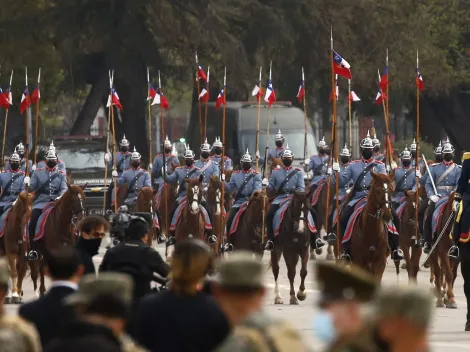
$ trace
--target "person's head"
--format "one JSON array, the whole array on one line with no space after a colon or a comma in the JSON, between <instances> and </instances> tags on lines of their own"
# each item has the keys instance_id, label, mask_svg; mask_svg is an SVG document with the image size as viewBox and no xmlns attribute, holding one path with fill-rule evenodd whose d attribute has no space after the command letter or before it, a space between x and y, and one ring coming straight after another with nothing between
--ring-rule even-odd
<instances>
[{"instance_id":1,"label":"person's head","mask_svg":"<svg viewBox=\"0 0 470 352\"><path fill-rule=\"evenodd\" d=\"M209 143L207 142L207 138L206 138L204 143L201 146L200 153L201 159L207 160L210 156L211 147Z\"/></svg>"},{"instance_id":2,"label":"person's head","mask_svg":"<svg viewBox=\"0 0 470 352\"><path fill-rule=\"evenodd\" d=\"M405 148L401 154L400 156L401 158L401 162L403 166L404 167L406 168L410 166L411 164L412 158L411 153L406 146Z\"/></svg>"},{"instance_id":3,"label":"person's head","mask_svg":"<svg viewBox=\"0 0 470 352\"><path fill-rule=\"evenodd\" d=\"M219 303L226 314L232 327L236 325L252 313L260 310L262 306L266 291L264 283L264 271L262 262L258 259L253 257L252 252L244 251L239 251L230 256L228 259L221 261L218 274L214 282L213 287L214 294Z\"/></svg>"},{"instance_id":4,"label":"person's head","mask_svg":"<svg viewBox=\"0 0 470 352\"><path fill-rule=\"evenodd\" d=\"M65 246L55 250L51 250L48 256L45 258L46 262L46 274L54 281L70 281L78 283L84 272L84 267L79 253L75 248Z\"/></svg>"},{"instance_id":5,"label":"person's head","mask_svg":"<svg viewBox=\"0 0 470 352\"><path fill-rule=\"evenodd\" d=\"M451 162L453 159L455 150L452 144L447 140L444 144L442 148L442 152L444 161L447 162Z\"/></svg>"},{"instance_id":6,"label":"person's head","mask_svg":"<svg viewBox=\"0 0 470 352\"><path fill-rule=\"evenodd\" d=\"M390 350L400 350L415 351L424 350L426 343L427 334L432 318L434 308L432 306L432 295L424 290L411 286L397 287L383 288L377 295L373 304L373 310L370 312L372 317L376 321L378 328L378 332L382 340L392 346L402 346L402 348L392 349Z\"/></svg>"},{"instance_id":7,"label":"person's head","mask_svg":"<svg viewBox=\"0 0 470 352\"><path fill-rule=\"evenodd\" d=\"M186 145L185 148L184 157L185 165L189 167L193 165L194 163L195 155L193 151L189 148L189 145Z\"/></svg>"},{"instance_id":8,"label":"person's head","mask_svg":"<svg viewBox=\"0 0 470 352\"><path fill-rule=\"evenodd\" d=\"M140 152L139 154L134 146L134 149L131 155L130 162L131 162L131 166L135 169L136 169L140 167L141 157Z\"/></svg>"},{"instance_id":9,"label":"person's head","mask_svg":"<svg viewBox=\"0 0 470 352\"><path fill-rule=\"evenodd\" d=\"M290 150L288 145L286 145L286 147L281 156L281 160L283 164L285 167L289 167L292 165L294 157L294 155L291 150Z\"/></svg>"},{"instance_id":10,"label":"person's head","mask_svg":"<svg viewBox=\"0 0 470 352\"><path fill-rule=\"evenodd\" d=\"M7 262L5 258L0 258L0 317L4 312L4 299L6 296L8 292L9 283L10 277L10 273Z\"/></svg>"},{"instance_id":11,"label":"person's head","mask_svg":"<svg viewBox=\"0 0 470 352\"><path fill-rule=\"evenodd\" d=\"M249 153L248 149L247 149L245 154L242 157L240 163L243 170L246 171L250 170L252 166L252 158L250 154Z\"/></svg>"},{"instance_id":12,"label":"person's head","mask_svg":"<svg viewBox=\"0 0 470 352\"><path fill-rule=\"evenodd\" d=\"M168 136L166 136L166 138L164 142L164 150L165 154L170 154L172 150L172 144L170 140L169 141Z\"/></svg>"},{"instance_id":13,"label":"person's head","mask_svg":"<svg viewBox=\"0 0 470 352\"><path fill-rule=\"evenodd\" d=\"M341 163L344 165L348 164L350 162L351 154L347 146L347 144L346 143L344 147L339 154L340 156Z\"/></svg>"},{"instance_id":14,"label":"person's head","mask_svg":"<svg viewBox=\"0 0 470 352\"><path fill-rule=\"evenodd\" d=\"M19 155L16 150L11 155L9 159L10 167L12 171L17 171L20 169L20 165L21 159Z\"/></svg>"},{"instance_id":15,"label":"person's head","mask_svg":"<svg viewBox=\"0 0 470 352\"><path fill-rule=\"evenodd\" d=\"M354 333L362 328L362 318L361 309L363 304L371 301L373 298L378 285L372 276L361 269L354 267L349 270L342 266L334 264L321 262L316 265L316 276L321 288L320 297L318 303L320 310L314 318L314 329L319 338L326 342L330 342L338 337Z\"/></svg>"},{"instance_id":16,"label":"person's head","mask_svg":"<svg viewBox=\"0 0 470 352\"><path fill-rule=\"evenodd\" d=\"M149 225L146 219L141 216L132 216L127 227L125 231L125 238L128 240L143 240L149 231Z\"/></svg>"},{"instance_id":17,"label":"person's head","mask_svg":"<svg viewBox=\"0 0 470 352\"><path fill-rule=\"evenodd\" d=\"M328 150L328 146L323 136L322 139L318 142L317 147L319 154L322 156L326 155Z\"/></svg>"},{"instance_id":18,"label":"person's head","mask_svg":"<svg viewBox=\"0 0 470 352\"><path fill-rule=\"evenodd\" d=\"M364 160L368 160L372 158L373 154L373 143L369 133L369 131L367 135L361 142L360 146L361 150L361 154Z\"/></svg>"},{"instance_id":19,"label":"person's head","mask_svg":"<svg viewBox=\"0 0 470 352\"><path fill-rule=\"evenodd\" d=\"M16 147L17 148L15 148L21 159L24 158L25 154L25 147L22 143L21 141Z\"/></svg>"},{"instance_id":20,"label":"person's head","mask_svg":"<svg viewBox=\"0 0 470 352\"><path fill-rule=\"evenodd\" d=\"M176 244L175 249L173 253L170 274L171 283L169 289L182 296L188 296L193 295L198 291L200 286L204 280L206 274L212 269L213 255L209 246L201 240L195 239L186 239Z\"/></svg>"},{"instance_id":21,"label":"person's head","mask_svg":"<svg viewBox=\"0 0 470 352\"><path fill-rule=\"evenodd\" d=\"M436 163L440 163L444 160L442 152L442 142L440 141L438 146L435 148L434 152L434 156Z\"/></svg>"},{"instance_id":22,"label":"person's head","mask_svg":"<svg viewBox=\"0 0 470 352\"><path fill-rule=\"evenodd\" d=\"M374 153L378 153L380 150L380 142L377 137L375 133L374 134L374 138L372 139L373 145L373 149Z\"/></svg>"},{"instance_id":23,"label":"person's head","mask_svg":"<svg viewBox=\"0 0 470 352\"><path fill-rule=\"evenodd\" d=\"M52 169L56 167L58 162L58 159L57 155L54 150L48 150L47 154L46 155L46 164L48 168Z\"/></svg>"},{"instance_id":24,"label":"person's head","mask_svg":"<svg viewBox=\"0 0 470 352\"><path fill-rule=\"evenodd\" d=\"M128 152L129 150L130 144L128 140L126 138L124 134L123 137L120 143L120 150L123 152Z\"/></svg>"},{"instance_id":25,"label":"person's head","mask_svg":"<svg viewBox=\"0 0 470 352\"><path fill-rule=\"evenodd\" d=\"M77 228L82 237L89 239L100 239L104 237L106 233L110 231L110 225L108 221L102 216L96 215L90 215L85 217L77 223Z\"/></svg>"},{"instance_id":26,"label":"person's head","mask_svg":"<svg viewBox=\"0 0 470 352\"><path fill-rule=\"evenodd\" d=\"M283 135L282 134L280 128L275 136L275 141L276 147L281 148L283 145L285 140Z\"/></svg>"},{"instance_id":27,"label":"person's head","mask_svg":"<svg viewBox=\"0 0 470 352\"><path fill-rule=\"evenodd\" d=\"M218 137L214 140L216 141L213 143L212 149L214 153L214 155L221 156L222 154L223 145L220 139L220 137Z\"/></svg>"},{"instance_id":28,"label":"person's head","mask_svg":"<svg viewBox=\"0 0 470 352\"><path fill-rule=\"evenodd\" d=\"M417 154L417 148L416 139L414 139L412 144L410 145L410 149L412 157L412 158L416 158Z\"/></svg>"}]
</instances>

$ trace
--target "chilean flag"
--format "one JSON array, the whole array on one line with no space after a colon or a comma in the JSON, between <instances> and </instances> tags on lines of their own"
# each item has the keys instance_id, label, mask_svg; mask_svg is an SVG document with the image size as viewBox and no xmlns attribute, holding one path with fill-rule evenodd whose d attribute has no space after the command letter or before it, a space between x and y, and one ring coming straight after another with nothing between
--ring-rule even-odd
<instances>
[{"instance_id":1,"label":"chilean flag","mask_svg":"<svg viewBox=\"0 0 470 352\"><path fill-rule=\"evenodd\" d=\"M202 88L202 89L199 95L199 100L200 98L201 102L203 102L205 103L209 101L209 92L206 88Z\"/></svg>"},{"instance_id":2,"label":"chilean flag","mask_svg":"<svg viewBox=\"0 0 470 352\"><path fill-rule=\"evenodd\" d=\"M224 100L224 89L222 89L219 94L216 100L216 109L220 109L218 108L225 103Z\"/></svg>"},{"instance_id":3,"label":"chilean flag","mask_svg":"<svg viewBox=\"0 0 470 352\"><path fill-rule=\"evenodd\" d=\"M256 96L256 100L259 101L260 101L261 97L264 95L264 91L262 87L261 86L261 82L258 82L258 84L256 84L252 91L252 96Z\"/></svg>"},{"instance_id":4,"label":"chilean flag","mask_svg":"<svg viewBox=\"0 0 470 352\"><path fill-rule=\"evenodd\" d=\"M334 73L349 79L352 79L350 68L350 64L337 53L333 50L333 63Z\"/></svg>"},{"instance_id":5,"label":"chilean flag","mask_svg":"<svg viewBox=\"0 0 470 352\"><path fill-rule=\"evenodd\" d=\"M161 89L162 88L158 88L156 92L156 94L152 103L152 105L160 104L165 110L168 110L169 108L169 103L167 99L164 95Z\"/></svg>"},{"instance_id":6,"label":"chilean flag","mask_svg":"<svg viewBox=\"0 0 470 352\"><path fill-rule=\"evenodd\" d=\"M6 100L10 106L13 105L13 102L11 90L11 85L3 94ZM10 108L6 106L5 106L6 109Z\"/></svg>"},{"instance_id":7,"label":"chilean flag","mask_svg":"<svg viewBox=\"0 0 470 352\"><path fill-rule=\"evenodd\" d=\"M157 94L157 92L151 83L149 83L149 87L147 101L153 99L154 99Z\"/></svg>"},{"instance_id":8,"label":"chilean flag","mask_svg":"<svg viewBox=\"0 0 470 352\"><path fill-rule=\"evenodd\" d=\"M276 95L272 84L272 80L270 79L269 79L264 99L267 103L268 101L269 108L276 100Z\"/></svg>"},{"instance_id":9,"label":"chilean flag","mask_svg":"<svg viewBox=\"0 0 470 352\"><path fill-rule=\"evenodd\" d=\"M119 97L117 93L114 88L112 90L111 97L108 97L108 101L106 106L109 107L111 106L111 103L117 107L118 109L122 111L123 109L122 105L121 105Z\"/></svg>"},{"instance_id":10,"label":"chilean flag","mask_svg":"<svg viewBox=\"0 0 470 352\"><path fill-rule=\"evenodd\" d=\"M419 90L423 91L424 89L424 83L423 79L419 70L419 68L417 68L416 71L416 86L417 86Z\"/></svg>"},{"instance_id":11,"label":"chilean flag","mask_svg":"<svg viewBox=\"0 0 470 352\"><path fill-rule=\"evenodd\" d=\"M8 109L10 105L6 93L3 93L2 89L0 87L0 106L5 107L3 108Z\"/></svg>"},{"instance_id":12,"label":"chilean flag","mask_svg":"<svg viewBox=\"0 0 470 352\"><path fill-rule=\"evenodd\" d=\"M207 76L203 69L200 65L197 65L198 71L198 76L201 80L202 79L207 82Z\"/></svg>"},{"instance_id":13,"label":"chilean flag","mask_svg":"<svg viewBox=\"0 0 470 352\"><path fill-rule=\"evenodd\" d=\"M349 99L351 100L349 101L356 102L361 100L354 91L351 90Z\"/></svg>"},{"instance_id":14,"label":"chilean flag","mask_svg":"<svg viewBox=\"0 0 470 352\"><path fill-rule=\"evenodd\" d=\"M30 105L31 107L31 98L30 96L28 87L25 87L25 89L22 95L20 106L20 113L23 114Z\"/></svg>"},{"instance_id":15,"label":"chilean flag","mask_svg":"<svg viewBox=\"0 0 470 352\"><path fill-rule=\"evenodd\" d=\"M385 66L383 73L383 74L381 77L379 85L380 85L380 89L385 92L389 84L388 77L388 73L389 67L387 66Z\"/></svg>"},{"instance_id":16,"label":"chilean flag","mask_svg":"<svg viewBox=\"0 0 470 352\"><path fill-rule=\"evenodd\" d=\"M41 98L40 93L39 83L38 85L37 83L36 87L33 92L31 97L32 103L32 104L36 104L40 99Z\"/></svg>"},{"instance_id":17,"label":"chilean flag","mask_svg":"<svg viewBox=\"0 0 470 352\"><path fill-rule=\"evenodd\" d=\"M380 106L383 102L383 100L387 98L384 92L380 89L379 89L376 96L376 105Z\"/></svg>"},{"instance_id":18,"label":"chilean flag","mask_svg":"<svg viewBox=\"0 0 470 352\"><path fill-rule=\"evenodd\" d=\"M297 96L296 96L299 102L302 102L305 94L304 85L304 81L302 81L301 85L299 87L298 91Z\"/></svg>"}]
</instances>

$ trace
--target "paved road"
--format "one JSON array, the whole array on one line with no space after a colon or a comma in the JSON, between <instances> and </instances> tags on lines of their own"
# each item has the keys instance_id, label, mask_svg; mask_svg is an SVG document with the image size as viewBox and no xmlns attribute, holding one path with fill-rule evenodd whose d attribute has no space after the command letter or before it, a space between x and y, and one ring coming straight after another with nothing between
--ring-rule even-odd
<instances>
[{"instance_id":1,"label":"paved road","mask_svg":"<svg viewBox=\"0 0 470 352\"><path fill-rule=\"evenodd\" d=\"M318 297L318 289L312 276L314 261L310 261L309 274L306 279L307 299L296 306L289 305L289 284L285 264L282 258L280 274L280 291L286 305L274 305L274 281L270 269L267 273L268 293L264 306L267 311L274 316L288 320L300 331L305 340L313 346L321 346L314 336L311 322L316 310L315 303ZM451 351L456 352L470 350L470 332L464 332L466 308L466 302L463 290L463 283L461 277L457 277L455 287L455 294L458 305L458 309L437 308L435 313L435 317L432 327L430 338L432 351ZM384 275L384 285L397 285L397 278L393 264L390 262ZM425 288L430 288L429 279L429 272L426 268L418 276L418 286ZM35 299L31 281L28 277L25 282L25 300ZM398 285L407 285L408 281L406 271L402 271L398 278ZM99 265L105 251L102 247L99 254L95 259L95 264ZM6 310L13 315L17 312L17 306L9 305ZM270 255L265 255L263 261L267 268ZM296 289L300 283L300 278L297 278ZM159 246L158 250L163 253L163 247Z\"/></svg>"}]
</instances>

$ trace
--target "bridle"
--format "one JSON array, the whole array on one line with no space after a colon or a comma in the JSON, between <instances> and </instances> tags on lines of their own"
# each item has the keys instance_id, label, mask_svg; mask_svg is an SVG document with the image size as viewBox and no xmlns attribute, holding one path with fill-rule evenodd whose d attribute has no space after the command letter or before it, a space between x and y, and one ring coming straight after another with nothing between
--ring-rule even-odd
<instances>
[{"instance_id":1,"label":"bridle","mask_svg":"<svg viewBox=\"0 0 470 352\"><path fill-rule=\"evenodd\" d=\"M391 208L391 204L389 191L389 187L388 183L383 183L384 196L385 200L382 202L378 201L376 205L376 213L372 214L368 212L367 215L372 217L378 220L382 217L383 213L383 207L387 208L385 209L389 209ZM372 186L370 192L374 192Z\"/></svg>"},{"instance_id":2,"label":"bridle","mask_svg":"<svg viewBox=\"0 0 470 352\"><path fill-rule=\"evenodd\" d=\"M192 199L189 199L188 197L188 204L190 207L191 212L192 214L196 214L199 212L200 198L199 200L200 192L200 185L195 185L191 186L192 195Z\"/></svg>"}]
</instances>

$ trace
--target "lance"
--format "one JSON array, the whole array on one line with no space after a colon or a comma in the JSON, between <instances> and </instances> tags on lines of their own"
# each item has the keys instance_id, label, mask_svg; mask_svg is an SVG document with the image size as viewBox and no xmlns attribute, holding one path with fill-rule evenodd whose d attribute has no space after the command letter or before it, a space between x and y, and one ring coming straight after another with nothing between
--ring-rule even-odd
<instances>
[{"instance_id":1,"label":"lance","mask_svg":"<svg viewBox=\"0 0 470 352\"><path fill-rule=\"evenodd\" d=\"M38 135L39 119L40 99L40 84L41 68L39 68L37 85L38 95L36 107L35 126L35 134L33 163L35 165L36 165L37 159L37 153Z\"/></svg>"},{"instance_id":2,"label":"lance","mask_svg":"<svg viewBox=\"0 0 470 352\"><path fill-rule=\"evenodd\" d=\"M348 110L349 130L349 147L351 155L353 154L352 147L352 106L351 87L351 81L352 80L348 79Z\"/></svg>"},{"instance_id":3,"label":"lance","mask_svg":"<svg viewBox=\"0 0 470 352\"><path fill-rule=\"evenodd\" d=\"M260 154L259 153L259 149L260 131L260 115L261 97L258 91L257 98L258 102L257 113L257 124L256 143L256 153ZM260 66L259 80L258 83L259 89L261 90L262 70L262 66ZM256 171L259 172L259 158L256 158Z\"/></svg>"},{"instance_id":4,"label":"lance","mask_svg":"<svg viewBox=\"0 0 470 352\"><path fill-rule=\"evenodd\" d=\"M306 103L306 99L305 80L304 69L302 66L302 80L303 100L304 120L304 162L307 158L307 147L308 149L307 140L307 116ZM307 171L307 179L309 179L308 175L310 171Z\"/></svg>"},{"instance_id":5,"label":"lance","mask_svg":"<svg viewBox=\"0 0 470 352\"><path fill-rule=\"evenodd\" d=\"M147 67L147 73L148 93L147 101L148 103L148 116L149 144L149 170L151 170L151 166L153 161L152 154L153 149L152 146L152 126L151 105L151 95L150 97L151 85L150 80L149 67Z\"/></svg>"},{"instance_id":6,"label":"lance","mask_svg":"<svg viewBox=\"0 0 470 352\"><path fill-rule=\"evenodd\" d=\"M223 98L223 108L222 131L222 143L224 147L225 145L226 120L226 98L227 94L226 77L226 66L224 69L224 78L223 87L224 91ZM225 241L224 230L224 224L225 202L225 186L224 181L222 182L221 197L221 203L222 213L220 217L221 225L220 223L221 235L220 233L222 245L223 246ZM222 149L221 170L221 178L224 174L225 170L225 148ZM224 176L223 180L225 179Z\"/></svg>"},{"instance_id":7,"label":"lance","mask_svg":"<svg viewBox=\"0 0 470 352\"><path fill-rule=\"evenodd\" d=\"M386 89L386 97L385 101L386 109L386 124L387 132L386 130L387 135L386 136L386 158L388 153L388 157L390 169L391 172L392 166L392 150L389 131L388 129L389 125L389 83L387 82ZM387 76L388 74L387 80L388 82L389 80L390 75L389 68L389 64L388 47L386 50L386 58Z\"/></svg>"},{"instance_id":8,"label":"lance","mask_svg":"<svg viewBox=\"0 0 470 352\"><path fill-rule=\"evenodd\" d=\"M163 185L164 189L165 211L165 235L169 236L168 235L169 231L168 230L169 223L168 204L168 191L165 185L166 175L167 169L166 171L167 165L165 151L164 147L165 133L165 124L164 120L163 109L161 99L160 101L160 112L161 130L162 150L163 172L163 177L164 181ZM160 71L158 71L158 90L157 94L160 94L162 90L161 86L161 82Z\"/></svg>"},{"instance_id":9,"label":"lance","mask_svg":"<svg viewBox=\"0 0 470 352\"><path fill-rule=\"evenodd\" d=\"M25 134L26 132L25 141L25 175L29 177L29 119L29 114L30 112L29 105L26 109ZM26 86L25 90L27 95L28 94L29 96L28 85L27 66L25 69L25 82ZM28 96L25 98L28 99Z\"/></svg>"},{"instance_id":10,"label":"lance","mask_svg":"<svg viewBox=\"0 0 470 352\"><path fill-rule=\"evenodd\" d=\"M106 165L105 166L104 187L103 211L104 215L106 211L106 196L108 191L107 184L108 165L108 161L105 160ZM109 154L109 141L111 125L111 109L109 109L108 112L107 134L106 145L106 154L110 155ZM113 81L113 77L110 69L110 71L108 72L109 76L109 82L110 86L111 87L112 87ZM112 90L111 88L110 89L110 94L109 99L108 97L110 104L112 101L112 96L111 98ZM113 156L114 160L115 156Z\"/></svg>"},{"instance_id":11,"label":"lance","mask_svg":"<svg viewBox=\"0 0 470 352\"><path fill-rule=\"evenodd\" d=\"M198 99L198 113L199 119L200 139L200 144L202 144L204 140L203 137L203 131L202 114L201 103L200 99ZM198 98L200 94L200 89L199 72L199 68L197 50L195 54L196 68L196 76L197 88L197 92Z\"/></svg>"},{"instance_id":12,"label":"lance","mask_svg":"<svg viewBox=\"0 0 470 352\"><path fill-rule=\"evenodd\" d=\"M208 109L208 98L205 102L205 106L204 121L204 141L207 137L207 127ZM205 94L209 94L209 88L210 70L210 66L208 66L207 76L206 89L207 93Z\"/></svg>"},{"instance_id":13,"label":"lance","mask_svg":"<svg viewBox=\"0 0 470 352\"><path fill-rule=\"evenodd\" d=\"M113 155L113 170L117 170L116 154L117 155L116 145L115 122L113 105L112 101L113 89L114 73L114 69L111 74L110 97L109 96L110 102L109 100L110 104L109 108L111 117L112 133ZM114 205L114 209L116 213L118 208L117 189L117 177L113 177L114 187L114 191L113 189L115 200Z\"/></svg>"},{"instance_id":14,"label":"lance","mask_svg":"<svg viewBox=\"0 0 470 352\"><path fill-rule=\"evenodd\" d=\"M388 118L387 117L386 105L385 101L388 100L388 96L385 93L380 86L381 78L380 72L378 68L378 72L379 88L380 89L382 96L382 103L384 114L384 118L386 130L386 140L385 138L386 146L386 164L388 164L390 169L389 172L390 172L392 168L391 161L391 146L389 134Z\"/></svg>"},{"instance_id":15,"label":"lance","mask_svg":"<svg viewBox=\"0 0 470 352\"><path fill-rule=\"evenodd\" d=\"M7 129L8 117L9 108L11 100L11 88L12 84L13 70L12 70L10 78L10 82L8 90L8 104L6 108L5 117L4 131L2 149L2 154L1 158L2 171L4 167L4 154L6 139L6 133Z\"/></svg>"},{"instance_id":16,"label":"lance","mask_svg":"<svg viewBox=\"0 0 470 352\"><path fill-rule=\"evenodd\" d=\"M270 121L270 114L271 108L268 103L268 110L267 123L266 142L265 153L264 158L263 169L262 178L264 179L266 175L267 164L268 160L269 144ZM272 77L272 61L270 62L269 81L271 81ZM269 87L265 88L268 89L268 88Z\"/></svg>"},{"instance_id":17,"label":"lance","mask_svg":"<svg viewBox=\"0 0 470 352\"><path fill-rule=\"evenodd\" d=\"M418 224L419 208L419 179L417 175L417 170L420 170L419 164L420 142L420 90L418 85L416 85L416 113L417 111L416 120L416 159L415 163L416 187L415 202L416 206L415 211L415 220ZM415 244L418 243L419 237L418 225L415 228ZM417 49L416 66L417 70L419 70L419 54ZM429 177L432 178L432 174L429 173Z\"/></svg>"}]
</instances>

